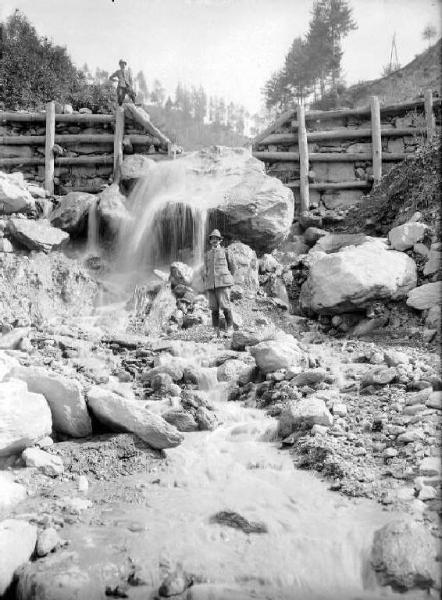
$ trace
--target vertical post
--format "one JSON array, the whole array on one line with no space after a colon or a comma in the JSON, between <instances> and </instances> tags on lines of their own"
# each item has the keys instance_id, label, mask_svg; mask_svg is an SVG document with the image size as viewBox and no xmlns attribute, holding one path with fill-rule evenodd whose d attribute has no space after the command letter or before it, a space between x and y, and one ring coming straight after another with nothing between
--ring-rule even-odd
<instances>
[{"instance_id":1,"label":"vertical post","mask_svg":"<svg viewBox=\"0 0 442 600\"><path fill-rule=\"evenodd\" d=\"M429 89L425 91L425 99L424 103L425 111L426 129L427 141L430 141L434 137L435 133L435 121L433 111L433 100L432 91L433 90Z\"/></svg>"},{"instance_id":2,"label":"vertical post","mask_svg":"<svg viewBox=\"0 0 442 600\"><path fill-rule=\"evenodd\" d=\"M121 173L121 167L123 159L123 143L125 123L124 115L124 111L123 107L117 106L115 114L114 148L113 178L113 183L118 183L120 179Z\"/></svg>"},{"instance_id":3,"label":"vertical post","mask_svg":"<svg viewBox=\"0 0 442 600\"><path fill-rule=\"evenodd\" d=\"M305 115L304 106L298 103L297 110L298 132L298 143L300 167L300 210L301 212L309 210L309 183L308 179L309 163L307 136L305 121Z\"/></svg>"},{"instance_id":4,"label":"vertical post","mask_svg":"<svg viewBox=\"0 0 442 600\"><path fill-rule=\"evenodd\" d=\"M45 143L45 190L52 196L54 192L54 165L55 165L53 149L55 141L55 104L53 101L46 104L46 120Z\"/></svg>"},{"instance_id":5,"label":"vertical post","mask_svg":"<svg viewBox=\"0 0 442 600\"><path fill-rule=\"evenodd\" d=\"M374 183L377 184L380 180L382 176L382 152L381 129L381 123L380 106L378 97L373 96L370 98L371 114L371 122L372 144L372 155L373 171Z\"/></svg>"}]
</instances>

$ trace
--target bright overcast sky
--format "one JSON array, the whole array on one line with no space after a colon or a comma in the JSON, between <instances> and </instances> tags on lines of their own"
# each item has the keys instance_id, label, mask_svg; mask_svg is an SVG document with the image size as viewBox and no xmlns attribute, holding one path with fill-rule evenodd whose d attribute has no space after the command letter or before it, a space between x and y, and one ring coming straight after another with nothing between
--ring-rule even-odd
<instances>
[{"instance_id":1,"label":"bright overcast sky","mask_svg":"<svg viewBox=\"0 0 442 600\"><path fill-rule=\"evenodd\" d=\"M261 89L272 72L280 68L292 40L307 31L312 0L113 0L4 0L0 0L0 20L18 8L24 12L40 33L67 47L75 63L80 66L86 62L93 71L97 66L109 71L116 69L119 58L125 58L134 73L143 69L149 84L158 77L172 95L179 80L190 86L202 84L210 95L217 95L244 105L251 111L259 110L262 102ZM344 42L343 72L347 83L376 78L389 60L392 37L395 31L400 64L404 65L425 49L426 45L420 34L427 24L433 24L440 32L441 0L350 0L358 27Z\"/></svg>"}]
</instances>

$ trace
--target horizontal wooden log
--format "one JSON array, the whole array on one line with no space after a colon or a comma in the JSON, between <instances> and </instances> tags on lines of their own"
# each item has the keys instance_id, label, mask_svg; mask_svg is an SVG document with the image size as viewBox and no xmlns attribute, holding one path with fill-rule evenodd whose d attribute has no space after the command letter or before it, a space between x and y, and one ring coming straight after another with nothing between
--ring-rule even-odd
<instances>
[{"instance_id":1,"label":"horizontal wooden log","mask_svg":"<svg viewBox=\"0 0 442 600\"><path fill-rule=\"evenodd\" d=\"M318 162L350 162L367 161L371 162L373 156L369 153L309 153L309 159L311 163ZM299 160L299 153L295 152L253 152L254 157L265 162L279 162L284 161L291 162L295 162ZM414 156L412 153L408 154L402 153L382 153L382 161L401 161Z\"/></svg>"},{"instance_id":2,"label":"horizontal wooden log","mask_svg":"<svg viewBox=\"0 0 442 600\"><path fill-rule=\"evenodd\" d=\"M254 138L253 145L256 145L262 142L263 139L277 128L286 122L290 120L296 115L296 109L292 109L285 112L274 122L270 125Z\"/></svg>"},{"instance_id":3,"label":"horizontal wooden log","mask_svg":"<svg viewBox=\"0 0 442 600\"><path fill-rule=\"evenodd\" d=\"M371 129L365 127L364 129L354 130L345 129L316 132L307 132L307 140L311 142L329 140L350 140L364 138L371 138ZM290 133L282 133L280 134L272 134L263 139L259 145L286 145L297 144L298 135ZM383 128L381 132L382 137L398 137L418 135L426 135L426 128L405 128L399 129L391 128Z\"/></svg>"},{"instance_id":4,"label":"horizontal wooden log","mask_svg":"<svg viewBox=\"0 0 442 600\"><path fill-rule=\"evenodd\" d=\"M309 183L309 188L321 191L332 190L360 189L372 188L372 184L368 181L354 180L356 181L340 182L337 183L333 182ZM297 181L293 182L290 182L284 185L290 188L299 188L301 184Z\"/></svg>"},{"instance_id":5,"label":"horizontal wooden log","mask_svg":"<svg viewBox=\"0 0 442 600\"><path fill-rule=\"evenodd\" d=\"M80 123L84 122L91 123L111 123L115 121L115 116L111 114L91 114L76 113L72 114L55 114L56 123ZM0 112L0 122L40 122L44 123L46 119L45 113L12 112Z\"/></svg>"},{"instance_id":6,"label":"horizontal wooden log","mask_svg":"<svg viewBox=\"0 0 442 600\"><path fill-rule=\"evenodd\" d=\"M106 144L113 143L114 138L114 134L63 134L61 135L55 135L55 143L62 144L72 144L76 143L93 144ZM45 145L45 136L23 136L18 135L14 136L0 136L0 144L5 145ZM128 135L127 138L129 138L132 144L149 144L159 143L159 140L149 135Z\"/></svg>"},{"instance_id":7,"label":"horizontal wooden log","mask_svg":"<svg viewBox=\"0 0 442 600\"><path fill-rule=\"evenodd\" d=\"M123 104L125 115L133 119L152 135L159 139L166 149L171 142L159 129L155 127L147 117L147 113L145 113L143 109L138 109L136 105L128 102Z\"/></svg>"}]
</instances>

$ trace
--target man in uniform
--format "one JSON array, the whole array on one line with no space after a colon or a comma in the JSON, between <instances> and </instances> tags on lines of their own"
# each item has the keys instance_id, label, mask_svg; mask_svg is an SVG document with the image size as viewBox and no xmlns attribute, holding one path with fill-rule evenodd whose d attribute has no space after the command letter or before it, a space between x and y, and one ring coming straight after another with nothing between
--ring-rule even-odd
<instances>
[{"instance_id":1,"label":"man in uniform","mask_svg":"<svg viewBox=\"0 0 442 600\"><path fill-rule=\"evenodd\" d=\"M209 236L210 250L205 253L203 274L204 288L208 293L209 304L212 314L212 324L219 337L219 325L220 309L224 314L226 322L227 333L231 333L233 329L233 320L230 301L230 287L234 284L233 275L235 271L234 259L228 250L221 246L222 237L218 229L214 229Z\"/></svg>"},{"instance_id":2,"label":"man in uniform","mask_svg":"<svg viewBox=\"0 0 442 600\"><path fill-rule=\"evenodd\" d=\"M121 59L119 63L120 68L112 74L108 79L113 82L117 80L118 81L117 90L117 99L120 106L122 105L126 95L127 94L132 100L135 104L135 93L132 86L131 76L125 69L127 62Z\"/></svg>"}]
</instances>

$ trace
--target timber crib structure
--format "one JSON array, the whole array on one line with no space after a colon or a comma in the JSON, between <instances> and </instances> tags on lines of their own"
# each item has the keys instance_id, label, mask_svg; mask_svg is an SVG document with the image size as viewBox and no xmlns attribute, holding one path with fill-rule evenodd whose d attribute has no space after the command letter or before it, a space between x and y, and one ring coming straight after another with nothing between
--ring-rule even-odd
<instances>
[{"instance_id":1,"label":"timber crib structure","mask_svg":"<svg viewBox=\"0 0 442 600\"><path fill-rule=\"evenodd\" d=\"M18 170L24 172L26 179L42 183L49 194L77 191L96 192L111 179L117 182L124 152L131 153L135 152L146 154L153 160L161 160L170 158L172 145L169 139L151 123L148 115L143 110L131 103L126 103L121 107L117 107L114 114L96 114L86 113L56 114L54 101L46 104L46 111L39 113L17 112L0 112L0 170Z\"/></svg>"},{"instance_id":2,"label":"timber crib structure","mask_svg":"<svg viewBox=\"0 0 442 600\"><path fill-rule=\"evenodd\" d=\"M323 205L326 209L345 209L359 201L362 191L368 192L394 164L412 156L421 141L433 139L441 123L441 98L433 98L432 90L427 90L423 99L382 107L377 96L371 96L369 106L361 108L305 112L304 106L300 105L286 112L253 140L252 150L253 156L265 162L267 174L277 177L293 191L297 209L302 212L313 206Z\"/></svg>"}]
</instances>

